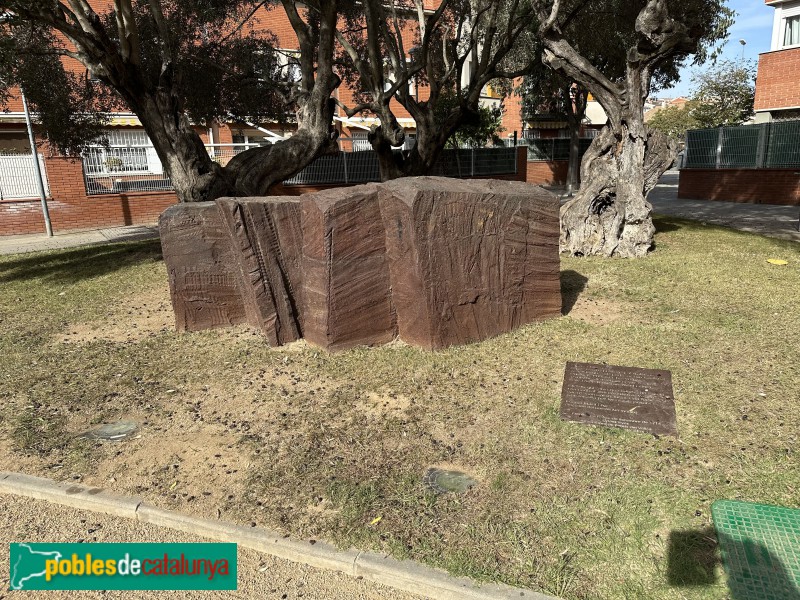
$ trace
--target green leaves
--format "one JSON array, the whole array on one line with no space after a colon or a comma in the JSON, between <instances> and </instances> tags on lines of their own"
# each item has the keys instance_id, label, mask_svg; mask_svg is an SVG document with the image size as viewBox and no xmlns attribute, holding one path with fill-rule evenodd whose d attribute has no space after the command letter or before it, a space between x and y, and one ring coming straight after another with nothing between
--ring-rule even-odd
<instances>
[{"instance_id":1,"label":"green leaves","mask_svg":"<svg viewBox=\"0 0 800 600\"><path fill-rule=\"evenodd\" d=\"M752 61L733 61L727 60L721 62L704 72L694 77L695 91L694 97L695 105L692 111L692 116L699 128L710 128L742 124L754 116L755 79L756 69Z\"/></svg>"}]
</instances>

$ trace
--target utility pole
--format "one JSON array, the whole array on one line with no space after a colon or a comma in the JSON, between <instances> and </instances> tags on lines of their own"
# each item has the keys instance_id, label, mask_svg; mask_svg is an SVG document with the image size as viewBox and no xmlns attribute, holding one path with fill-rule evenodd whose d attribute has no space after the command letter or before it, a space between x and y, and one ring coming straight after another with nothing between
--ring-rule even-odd
<instances>
[{"instance_id":1,"label":"utility pole","mask_svg":"<svg viewBox=\"0 0 800 600\"><path fill-rule=\"evenodd\" d=\"M46 233L48 237L52 237L53 233L52 228L42 174L32 126L30 114L24 91L20 87L20 92L24 110L29 140L39 193L40 195L42 209L45 225Z\"/></svg>"}]
</instances>

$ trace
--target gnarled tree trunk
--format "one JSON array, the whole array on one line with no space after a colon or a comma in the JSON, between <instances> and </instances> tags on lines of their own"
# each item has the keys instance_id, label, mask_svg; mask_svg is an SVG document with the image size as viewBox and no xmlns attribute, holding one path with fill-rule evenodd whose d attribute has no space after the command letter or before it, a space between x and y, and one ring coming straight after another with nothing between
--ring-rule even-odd
<instances>
[{"instance_id":1,"label":"gnarled tree trunk","mask_svg":"<svg viewBox=\"0 0 800 600\"><path fill-rule=\"evenodd\" d=\"M581 167L582 184L579 192L561 208L561 250L575 256L596 255L630 258L644 256L651 249L655 230L651 216L652 207L645 198L674 159L677 146L658 131L646 131L643 124L631 128L627 122L616 126L608 124L594 140L584 156Z\"/></svg>"},{"instance_id":2,"label":"gnarled tree trunk","mask_svg":"<svg viewBox=\"0 0 800 600\"><path fill-rule=\"evenodd\" d=\"M333 126L334 101L328 96L338 83L337 77L335 82L329 85L321 85L301 101L298 112L298 129L292 137L269 146L249 149L235 156L224 166L212 160L201 139L174 98L154 98L148 95L129 99L141 121L181 203L213 200L223 196L241 197L268 194L270 187L289 178L322 154L338 152L337 133Z\"/></svg>"},{"instance_id":3,"label":"gnarled tree trunk","mask_svg":"<svg viewBox=\"0 0 800 600\"><path fill-rule=\"evenodd\" d=\"M472 123L478 118L476 111L462 106L455 108L443 120L437 120L432 106L427 105L423 107L412 106L410 111L416 122L416 143L411 149L401 155L396 152L396 147L403 143L404 133L390 112L381 116L382 122L394 122L395 126L387 136L382 124L370 133L370 141L378 156L382 182L403 177L423 176L431 174L448 142L459 126Z\"/></svg>"},{"instance_id":4,"label":"gnarled tree trunk","mask_svg":"<svg viewBox=\"0 0 800 600\"><path fill-rule=\"evenodd\" d=\"M651 217L652 208L645 198L675 157L676 147L661 133L648 130L644 122L644 103L650 92L653 75L660 66L697 49L702 18L691 27L670 17L667 0L645 0L632 24L632 35L624 56L624 78L607 76L573 46L565 34L564 26L575 17L575 13L562 14L562 3L552 0L533 0L540 21L539 32L544 48L543 63L584 86L601 103L609 122L584 155L581 170L582 185L579 193L561 209L561 250L576 256L592 255L626 257L642 257L652 248L655 229ZM691 15L683 14L683 18L690 22Z\"/></svg>"}]
</instances>

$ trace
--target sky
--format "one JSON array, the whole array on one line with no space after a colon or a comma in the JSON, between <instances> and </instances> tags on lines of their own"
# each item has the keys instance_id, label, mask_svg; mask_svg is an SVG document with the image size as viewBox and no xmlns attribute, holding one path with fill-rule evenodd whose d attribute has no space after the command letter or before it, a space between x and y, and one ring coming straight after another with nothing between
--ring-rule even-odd
<instances>
[{"instance_id":1,"label":"sky","mask_svg":"<svg viewBox=\"0 0 800 600\"><path fill-rule=\"evenodd\" d=\"M769 51L771 42L773 18L775 9L764 4L763 0L728 0L728 6L737 12L734 24L731 28L729 37L722 49L721 59L739 60L742 56L742 47L739 40L743 39L747 42L744 48L744 58L752 60L756 64L760 53ZM692 89L692 73L697 70L706 70L704 65L697 67L687 67L682 74L681 79L673 88L656 93L660 97L690 96Z\"/></svg>"}]
</instances>

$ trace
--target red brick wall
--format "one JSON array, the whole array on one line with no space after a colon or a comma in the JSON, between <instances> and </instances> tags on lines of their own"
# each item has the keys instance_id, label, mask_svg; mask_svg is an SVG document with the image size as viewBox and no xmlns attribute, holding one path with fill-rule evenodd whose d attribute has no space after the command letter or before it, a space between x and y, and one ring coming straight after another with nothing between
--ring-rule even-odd
<instances>
[{"instance_id":1,"label":"red brick wall","mask_svg":"<svg viewBox=\"0 0 800 600\"><path fill-rule=\"evenodd\" d=\"M517 135L521 136L524 128L521 116L521 106L522 98L518 95L513 93L503 100L503 114L502 125L505 130L501 133L501 137L505 138L517 131ZM515 80L513 84L519 85L522 80Z\"/></svg>"},{"instance_id":2,"label":"red brick wall","mask_svg":"<svg viewBox=\"0 0 800 600\"><path fill-rule=\"evenodd\" d=\"M530 183L539 185L544 184L554 185L565 184L567 179L568 167L568 161L527 161L527 176L526 181Z\"/></svg>"},{"instance_id":3,"label":"red brick wall","mask_svg":"<svg viewBox=\"0 0 800 600\"><path fill-rule=\"evenodd\" d=\"M800 107L800 48L795 48L765 53L760 55L756 85L755 110L762 110L795 107Z\"/></svg>"},{"instance_id":4,"label":"red brick wall","mask_svg":"<svg viewBox=\"0 0 800 600\"><path fill-rule=\"evenodd\" d=\"M714 200L745 203L787 205L800 205L800 169L683 169L680 173L678 195L678 199L691 199Z\"/></svg>"},{"instance_id":5,"label":"red brick wall","mask_svg":"<svg viewBox=\"0 0 800 600\"><path fill-rule=\"evenodd\" d=\"M155 223L163 210L178 200L173 192L147 192L111 194L88 196L85 192L81 160L62 157L50 157L45 160L51 195L48 205L54 232L125 225ZM40 201L36 199L16 201L0 201L0 235L7 235L45 232Z\"/></svg>"}]
</instances>

